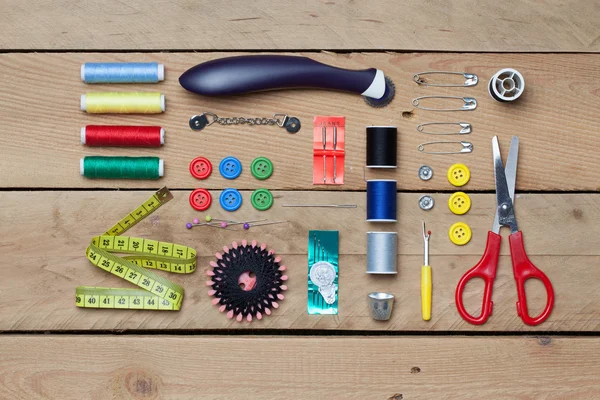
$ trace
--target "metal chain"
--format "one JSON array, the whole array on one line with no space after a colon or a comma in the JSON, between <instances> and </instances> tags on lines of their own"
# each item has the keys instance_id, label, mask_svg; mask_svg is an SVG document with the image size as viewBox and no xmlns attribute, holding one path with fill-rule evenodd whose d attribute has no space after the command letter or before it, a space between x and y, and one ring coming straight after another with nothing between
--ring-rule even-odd
<instances>
[{"instance_id":1,"label":"metal chain","mask_svg":"<svg viewBox=\"0 0 600 400\"><path fill-rule=\"evenodd\" d=\"M237 125L241 124L256 125L281 125L280 120L275 118L259 118L231 117L229 118L217 117L215 121L216 122L222 125Z\"/></svg>"}]
</instances>

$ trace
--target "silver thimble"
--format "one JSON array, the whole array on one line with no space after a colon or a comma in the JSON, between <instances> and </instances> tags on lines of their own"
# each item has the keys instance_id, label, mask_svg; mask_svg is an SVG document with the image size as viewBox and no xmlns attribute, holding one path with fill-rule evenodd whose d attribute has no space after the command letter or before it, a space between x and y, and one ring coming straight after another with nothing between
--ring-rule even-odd
<instances>
[{"instance_id":1,"label":"silver thimble","mask_svg":"<svg viewBox=\"0 0 600 400\"><path fill-rule=\"evenodd\" d=\"M368 295L369 307L372 317L376 320L386 321L390 319L394 302L394 295L389 293L379 292L373 292Z\"/></svg>"}]
</instances>

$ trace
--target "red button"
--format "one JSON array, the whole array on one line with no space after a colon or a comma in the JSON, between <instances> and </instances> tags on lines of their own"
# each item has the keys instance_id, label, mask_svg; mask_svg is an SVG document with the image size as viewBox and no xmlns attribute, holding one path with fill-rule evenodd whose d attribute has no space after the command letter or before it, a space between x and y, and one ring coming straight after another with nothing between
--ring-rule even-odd
<instances>
[{"instance_id":1,"label":"red button","mask_svg":"<svg viewBox=\"0 0 600 400\"><path fill-rule=\"evenodd\" d=\"M195 189L190 195L189 200L190 204L195 210L199 211L203 211L209 208L212 202L212 198L210 193L205 189Z\"/></svg>"},{"instance_id":2,"label":"red button","mask_svg":"<svg viewBox=\"0 0 600 400\"><path fill-rule=\"evenodd\" d=\"M198 179L206 179L211 175L212 171L212 165L208 159L204 157L198 157L191 161L189 166L189 170L192 176Z\"/></svg>"}]
</instances>

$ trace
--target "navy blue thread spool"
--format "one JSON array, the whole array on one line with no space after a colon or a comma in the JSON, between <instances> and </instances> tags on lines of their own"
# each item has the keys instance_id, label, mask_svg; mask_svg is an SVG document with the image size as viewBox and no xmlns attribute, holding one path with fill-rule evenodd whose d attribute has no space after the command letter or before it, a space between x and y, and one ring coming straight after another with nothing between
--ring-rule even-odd
<instances>
[{"instance_id":1,"label":"navy blue thread spool","mask_svg":"<svg viewBox=\"0 0 600 400\"><path fill-rule=\"evenodd\" d=\"M396 198L397 184L396 180L381 179L383 180L367 180L367 222L397 222L397 202Z\"/></svg>"},{"instance_id":2,"label":"navy blue thread spool","mask_svg":"<svg viewBox=\"0 0 600 400\"><path fill-rule=\"evenodd\" d=\"M370 126L366 128L367 145L366 143L366 168L397 168L397 128L394 126Z\"/></svg>"}]
</instances>

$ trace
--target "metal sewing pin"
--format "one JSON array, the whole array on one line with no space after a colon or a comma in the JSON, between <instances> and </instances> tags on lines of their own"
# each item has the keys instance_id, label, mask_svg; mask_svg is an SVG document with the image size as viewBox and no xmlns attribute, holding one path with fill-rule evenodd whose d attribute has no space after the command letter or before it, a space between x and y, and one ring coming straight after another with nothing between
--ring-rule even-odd
<instances>
[{"instance_id":1,"label":"metal sewing pin","mask_svg":"<svg viewBox=\"0 0 600 400\"><path fill-rule=\"evenodd\" d=\"M262 219L258 220L254 220L242 222L233 222L235 221L229 222L222 222L220 226L225 227L237 225L245 225L250 223L261 222L268 220L266 219ZM251 225L254 226L256 225Z\"/></svg>"},{"instance_id":2,"label":"metal sewing pin","mask_svg":"<svg viewBox=\"0 0 600 400\"><path fill-rule=\"evenodd\" d=\"M323 151L327 150L326 149L327 132L327 128L324 126L322 129L322 135ZM327 183L326 182L326 156L324 153L323 158L323 184Z\"/></svg>"},{"instance_id":3,"label":"metal sewing pin","mask_svg":"<svg viewBox=\"0 0 600 400\"><path fill-rule=\"evenodd\" d=\"M333 149L335 153L337 146L337 126L333 126ZM334 152L334 156L333 161L334 163L333 168L333 182L335 185L337 176L336 156Z\"/></svg>"},{"instance_id":4,"label":"metal sewing pin","mask_svg":"<svg viewBox=\"0 0 600 400\"><path fill-rule=\"evenodd\" d=\"M252 224L248 223L249 222L243 224L243 228L244 230L248 230L251 227L261 226L277 224L286 223L290 222L287 220L283 221L279 221L260 223L256 224ZM253 221L248 221L251 222Z\"/></svg>"},{"instance_id":5,"label":"metal sewing pin","mask_svg":"<svg viewBox=\"0 0 600 400\"><path fill-rule=\"evenodd\" d=\"M334 208L357 208L357 204L283 204L280 206L285 207L315 207Z\"/></svg>"}]
</instances>

